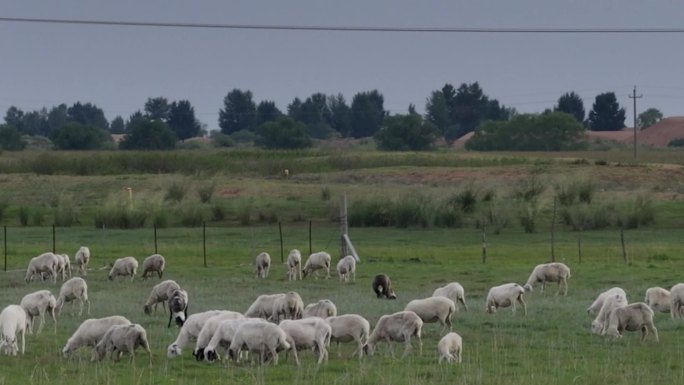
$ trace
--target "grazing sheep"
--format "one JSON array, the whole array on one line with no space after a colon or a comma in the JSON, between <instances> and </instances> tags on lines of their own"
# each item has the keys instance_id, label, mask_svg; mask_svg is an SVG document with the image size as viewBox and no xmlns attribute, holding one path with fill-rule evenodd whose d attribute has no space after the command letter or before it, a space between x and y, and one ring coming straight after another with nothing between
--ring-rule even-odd
<instances>
[{"instance_id":1,"label":"grazing sheep","mask_svg":"<svg viewBox=\"0 0 684 385\"><path fill-rule=\"evenodd\" d=\"M462 361L462 339L460 335L453 332L447 334L439 341L437 349L438 351L439 357L438 361L440 364L445 361L448 363L454 363L452 362L461 363Z\"/></svg>"},{"instance_id":2,"label":"grazing sheep","mask_svg":"<svg viewBox=\"0 0 684 385\"><path fill-rule=\"evenodd\" d=\"M341 356L341 351L339 348L340 341L344 343L353 341L357 343L357 349L352 353L352 357L358 353L359 359L362 359L363 347L367 340L370 333L370 324L366 318L356 314L346 314L338 316L332 316L325 319L331 325L331 341L337 343L338 356Z\"/></svg>"},{"instance_id":3,"label":"grazing sheep","mask_svg":"<svg viewBox=\"0 0 684 385\"><path fill-rule=\"evenodd\" d=\"M318 270L325 269L326 271L326 279L330 278L331 255L326 252L322 251L311 254L308 258L304 266L303 271L303 277L305 278L309 275L311 275Z\"/></svg>"},{"instance_id":4,"label":"grazing sheep","mask_svg":"<svg viewBox=\"0 0 684 385\"><path fill-rule=\"evenodd\" d=\"M451 316L456 310L455 304L451 299L440 296L435 297L430 297L423 299L418 299L410 301L406 306L404 310L407 311L412 311L418 315L424 323L438 322L443 326L442 333L451 330Z\"/></svg>"},{"instance_id":5,"label":"grazing sheep","mask_svg":"<svg viewBox=\"0 0 684 385\"><path fill-rule=\"evenodd\" d=\"M74 259L78 267L79 271L83 276L87 276L87 269L90 259L90 251L88 247L83 246L75 253Z\"/></svg>"},{"instance_id":6,"label":"grazing sheep","mask_svg":"<svg viewBox=\"0 0 684 385\"><path fill-rule=\"evenodd\" d=\"M512 306L512 310L515 314L516 308L516 302L521 303L525 315L527 314L526 305L523 296L525 291L522 286L521 286L516 283L509 283L494 287L489 290L486 300L486 311L489 313L495 313L499 307L507 307Z\"/></svg>"},{"instance_id":7,"label":"grazing sheep","mask_svg":"<svg viewBox=\"0 0 684 385\"><path fill-rule=\"evenodd\" d=\"M337 270L340 281L349 282L350 276L351 276L352 281L355 281L356 259L353 256L349 255L341 259L340 260L337 265Z\"/></svg>"},{"instance_id":8,"label":"grazing sheep","mask_svg":"<svg viewBox=\"0 0 684 385\"><path fill-rule=\"evenodd\" d=\"M464 289L458 282L452 282L442 287L438 288L433 292L432 297L441 296L451 299L456 305L460 302L464 307L467 312L468 308L465 302L465 298Z\"/></svg>"},{"instance_id":9,"label":"grazing sheep","mask_svg":"<svg viewBox=\"0 0 684 385\"><path fill-rule=\"evenodd\" d=\"M59 274L61 273L63 282L67 276L71 278L71 266L69 256L66 254L56 254L58 263L56 273Z\"/></svg>"},{"instance_id":10,"label":"grazing sheep","mask_svg":"<svg viewBox=\"0 0 684 385\"><path fill-rule=\"evenodd\" d=\"M376 294L377 298L382 298L383 296L388 299L397 299L392 283L388 275L382 274L377 274L374 278L372 282L372 286L373 290Z\"/></svg>"},{"instance_id":11,"label":"grazing sheep","mask_svg":"<svg viewBox=\"0 0 684 385\"><path fill-rule=\"evenodd\" d=\"M558 291L556 295L560 294L561 290L563 290L563 295L567 295L568 285L566 280L572 277L568 266L562 263L556 262L550 263L537 265L533 270L524 286L525 291L532 291L534 283L541 282L541 287L540 292L543 294L546 282L558 282Z\"/></svg>"},{"instance_id":12,"label":"grazing sheep","mask_svg":"<svg viewBox=\"0 0 684 385\"><path fill-rule=\"evenodd\" d=\"M231 344L238 327L243 323L248 322L268 322L261 318L235 318L237 319L225 320L219 324L207 345L202 349L197 349L195 356L197 360L202 360L203 358L210 362L220 359L220 357L217 351L218 347L223 348L224 352L228 350Z\"/></svg>"},{"instance_id":13,"label":"grazing sheep","mask_svg":"<svg viewBox=\"0 0 684 385\"><path fill-rule=\"evenodd\" d=\"M21 300L20 305L25 311L27 315L28 329L29 334L33 334L33 322L36 317L40 316L40 322L37 333L40 334L44 325L45 319L45 313L47 312L52 316L54 323L54 331L56 334L56 322L55 311L57 304L57 300L49 290L41 290L25 295Z\"/></svg>"},{"instance_id":14,"label":"grazing sheep","mask_svg":"<svg viewBox=\"0 0 684 385\"><path fill-rule=\"evenodd\" d=\"M131 276L131 281L133 281L135 277L137 270L138 266L138 262L133 256L127 256L129 257L120 258L116 260L113 264L108 276L109 280L113 280L116 276Z\"/></svg>"},{"instance_id":15,"label":"grazing sheep","mask_svg":"<svg viewBox=\"0 0 684 385\"><path fill-rule=\"evenodd\" d=\"M295 358L296 365L300 365L294 344L285 332L277 325L270 323L257 321L255 322L245 322L238 326L228 351L229 356L233 361L237 362L241 351L245 346L250 352L259 354L260 364L264 363L268 360L272 360L275 366L278 362L278 351L291 350Z\"/></svg>"},{"instance_id":16,"label":"grazing sheep","mask_svg":"<svg viewBox=\"0 0 684 385\"><path fill-rule=\"evenodd\" d=\"M111 316L97 319L87 319L82 323L68 340L62 351L64 357L67 358L73 354L77 350L84 346L95 346L111 326L116 325L127 325L132 323L129 320L122 316Z\"/></svg>"},{"instance_id":17,"label":"grazing sheep","mask_svg":"<svg viewBox=\"0 0 684 385\"><path fill-rule=\"evenodd\" d=\"M53 283L56 283L57 273L59 265L59 258L53 253L47 252L31 259L27 269L25 280L28 284L36 275L42 279L44 274L52 277Z\"/></svg>"},{"instance_id":18,"label":"grazing sheep","mask_svg":"<svg viewBox=\"0 0 684 385\"><path fill-rule=\"evenodd\" d=\"M684 283L679 283L670 288L670 302L671 304L670 309L671 317L672 319L684 317Z\"/></svg>"},{"instance_id":19,"label":"grazing sheep","mask_svg":"<svg viewBox=\"0 0 684 385\"><path fill-rule=\"evenodd\" d=\"M591 315L599 312L602 307L605 300L608 296L621 295L626 298L627 297L625 292L622 288L616 287L607 290L599 294L599 295L594 301L587 309L587 313Z\"/></svg>"},{"instance_id":20,"label":"grazing sheep","mask_svg":"<svg viewBox=\"0 0 684 385\"><path fill-rule=\"evenodd\" d=\"M170 327L172 319L175 319L175 323L181 327L187 318L187 314L189 302L188 295L186 291L181 289L178 289L173 292L168 300L169 314L169 320L167 328Z\"/></svg>"},{"instance_id":21,"label":"grazing sheep","mask_svg":"<svg viewBox=\"0 0 684 385\"><path fill-rule=\"evenodd\" d=\"M284 320L278 325L291 339L294 344L293 349L298 351L304 349L312 349L317 356L317 364L320 364L328 360L328 352L326 346L329 346L331 335L331 327L326 321L319 317L310 318L295 320Z\"/></svg>"},{"instance_id":22,"label":"grazing sheep","mask_svg":"<svg viewBox=\"0 0 684 385\"><path fill-rule=\"evenodd\" d=\"M337 315L337 309L335 304L331 300L327 299L322 299L315 303L308 304L304 309L302 314L302 318L315 317L325 318L332 317Z\"/></svg>"},{"instance_id":23,"label":"grazing sheep","mask_svg":"<svg viewBox=\"0 0 684 385\"><path fill-rule=\"evenodd\" d=\"M271 319L273 314L275 302L278 299L286 295L283 293L275 294L259 295L256 299L244 314L248 318L256 318Z\"/></svg>"},{"instance_id":24,"label":"grazing sheep","mask_svg":"<svg viewBox=\"0 0 684 385\"><path fill-rule=\"evenodd\" d=\"M0 329L2 334L0 342L0 350L2 350L8 355L17 355L18 352L17 335L21 336L22 343L21 348L21 354L23 355L25 351L25 334L28 321L26 312L20 305L9 305L0 312Z\"/></svg>"},{"instance_id":25,"label":"grazing sheep","mask_svg":"<svg viewBox=\"0 0 684 385\"><path fill-rule=\"evenodd\" d=\"M279 323L281 319L301 319L303 314L304 305L301 296L296 292L292 291L287 293L283 296L275 299L270 320Z\"/></svg>"},{"instance_id":26,"label":"grazing sheep","mask_svg":"<svg viewBox=\"0 0 684 385\"><path fill-rule=\"evenodd\" d=\"M162 255L158 254L152 254L143 261L141 278L144 280L150 275L155 272L156 272L160 280L162 278L165 267L165 259Z\"/></svg>"},{"instance_id":27,"label":"grazing sheep","mask_svg":"<svg viewBox=\"0 0 684 385\"><path fill-rule=\"evenodd\" d=\"M642 302L638 302L612 310L609 317L609 325L606 334L611 337L618 338L622 337L624 331L636 331L641 330L642 334L641 339L642 343L650 331L654 335L656 342L659 342L658 332L653 323L654 312L649 306Z\"/></svg>"},{"instance_id":28,"label":"grazing sheep","mask_svg":"<svg viewBox=\"0 0 684 385\"><path fill-rule=\"evenodd\" d=\"M126 325L114 325L109 328L93 349L91 361L97 361L102 360L108 353L113 361L118 361L123 353L129 353L133 362L135 354L134 352L136 348L141 347L146 351L151 362L152 355L149 346L146 330L140 324L128 324Z\"/></svg>"},{"instance_id":29,"label":"grazing sheep","mask_svg":"<svg viewBox=\"0 0 684 385\"><path fill-rule=\"evenodd\" d=\"M378 342L383 341L387 342L392 357L395 357L391 341L401 342L405 342L405 351L403 356L405 356L411 351L411 337L415 336L418 339L419 351L422 355L422 346L421 333L423 322L417 314L411 311L401 311L390 315L383 315L379 320L369 337L363 348L364 353L368 355L372 355Z\"/></svg>"},{"instance_id":30,"label":"grazing sheep","mask_svg":"<svg viewBox=\"0 0 684 385\"><path fill-rule=\"evenodd\" d=\"M193 314L188 317L182 327L175 341L170 344L167 349L167 358L174 358L180 355L183 349L191 342L196 341L197 338L202 328L208 319L214 316L224 313L234 313L236 312L217 310L207 311Z\"/></svg>"},{"instance_id":31,"label":"grazing sheep","mask_svg":"<svg viewBox=\"0 0 684 385\"><path fill-rule=\"evenodd\" d=\"M199 362L205 358L205 349L217 331L219 327L224 321L240 319L245 319L241 313L235 312L231 312L227 313L222 313L218 315L210 317L203 325L197 337L195 348L192 354Z\"/></svg>"},{"instance_id":32,"label":"grazing sheep","mask_svg":"<svg viewBox=\"0 0 684 385\"><path fill-rule=\"evenodd\" d=\"M299 276L299 280L303 279L302 278L301 253L298 249L292 249L289 254L287 259L288 273L288 280L297 280L297 275Z\"/></svg>"},{"instance_id":33,"label":"grazing sheep","mask_svg":"<svg viewBox=\"0 0 684 385\"><path fill-rule=\"evenodd\" d=\"M267 278L270 269L271 263L271 259L270 255L266 252L262 252L256 256L256 262L255 260L256 268L256 278L263 278L263 279Z\"/></svg>"},{"instance_id":34,"label":"grazing sheep","mask_svg":"<svg viewBox=\"0 0 684 385\"><path fill-rule=\"evenodd\" d=\"M661 312L666 313L670 312L670 308L671 304L670 301L670 291L660 287L653 287L646 290L644 302L656 312Z\"/></svg>"},{"instance_id":35,"label":"grazing sheep","mask_svg":"<svg viewBox=\"0 0 684 385\"><path fill-rule=\"evenodd\" d=\"M73 277L64 283L61 288L57 300L56 309L58 314L60 313L64 303L79 300L79 312L78 316L82 315L84 303L87 303L87 313L89 316L90 310L90 302L88 298L88 289L85 279L78 277Z\"/></svg>"},{"instance_id":36,"label":"grazing sheep","mask_svg":"<svg viewBox=\"0 0 684 385\"><path fill-rule=\"evenodd\" d=\"M149 296L143 308L145 314L151 314L153 309L156 313L157 304L161 303L163 308L165 309L165 304L175 291L180 289L180 286L173 280L166 280L158 284L153 287Z\"/></svg>"},{"instance_id":37,"label":"grazing sheep","mask_svg":"<svg viewBox=\"0 0 684 385\"><path fill-rule=\"evenodd\" d=\"M618 308L624 307L628 305L628 302L626 296L618 291L613 294L609 295L604 298L603 304L596 318L592 323L591 330L593 334L602 335L606 334L609 324L609 318L612 311Z\"/></svg>"}]
</instances>

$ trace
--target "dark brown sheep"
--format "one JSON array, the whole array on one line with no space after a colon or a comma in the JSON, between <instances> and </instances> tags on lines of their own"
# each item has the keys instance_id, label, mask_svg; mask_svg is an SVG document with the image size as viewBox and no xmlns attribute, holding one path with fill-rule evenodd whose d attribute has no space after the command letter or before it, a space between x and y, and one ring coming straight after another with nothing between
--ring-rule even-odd
<instances>
[{"instance_id":1,"label":"dark brown sheep","mask_svg":"<svg viewBox=\"0 0 684 385\"><path fill-rule=\"evenodd\" d=\"M388 299L396 299L397 297L394 291L390 278L385 274L379 274L374 277L372 284L372 287L378 298L384 297Z\"/></svg>"}]
</instances>

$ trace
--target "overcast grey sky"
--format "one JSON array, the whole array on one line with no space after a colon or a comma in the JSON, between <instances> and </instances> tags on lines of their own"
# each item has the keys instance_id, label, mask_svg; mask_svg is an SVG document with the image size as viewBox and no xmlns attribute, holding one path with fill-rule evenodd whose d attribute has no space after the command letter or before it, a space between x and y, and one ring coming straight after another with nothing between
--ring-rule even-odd
<instances>
[{"instance_id":1,"label":"overcast grey sky","mask_svg":"<svg viewBox=\"0 0 684 385\"><path fill-rule=\"evenodd\" d=\"M217 118L227 92L235 88L252 91L255 101L273 100L283 112L294 97L306 98L315 92L344 95L349 103L356 92L378 89L385 97L385 108L394 113L405 113L412 102L421 112L430 93L448 83L456 85L478 81L487 95L522 112L539 112L554 105L560 95L573 90L582 96L588 113L597 94L613 90L628 113L627 125L631 125L632 103L628 97L634 85L644 97L638 100L637 111L650 107L658 108L667 116L684 115L684 33L614 34L511 34L295 31L165 28L0 22L0 116L12 105L27 111L64 103L91 102L103 109L110 120L119 114L125 118L142 107L149 97L163 96L171 100L187 99L194 105L197 117L211 129L218 128ZM410 1L406 0L207 0L23 1L0 0L0 17L104 20L117 21L317 26L437 28L684 28L684 2L671 0L648 2L641 0L519 0Z\"/></svg>"}]
</instances>

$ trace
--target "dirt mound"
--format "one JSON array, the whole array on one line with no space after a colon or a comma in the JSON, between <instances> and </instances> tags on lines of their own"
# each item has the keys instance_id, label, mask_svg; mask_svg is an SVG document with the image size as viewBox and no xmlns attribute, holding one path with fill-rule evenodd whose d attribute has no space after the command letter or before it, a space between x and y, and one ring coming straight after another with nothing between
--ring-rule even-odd
<instances>
[{"instance_id":1,"label":"dirt mound","mask_svg":"<svg viewBox=\"0 0 684 385\"><path fill-rule=\"evenodd\" d=\"M588 136L590 140L610 140L618 142L628 142L633 139L633 129L628 127L621 130L615 131L587 131Z\"/></svg>"},{"instance_id":2,"label":"dirt mound","mask_svg":"<svg viewBox=\"0 0 684 385\"><path fill-rule=\"evenodd\" d=\"M666 147L673 139L684 138L684 117L679 116L677 117L669 117L661 120L660 122L637 133L637 143L644 145L649 145L655 147Z\"/></svg>"}]
</instances>

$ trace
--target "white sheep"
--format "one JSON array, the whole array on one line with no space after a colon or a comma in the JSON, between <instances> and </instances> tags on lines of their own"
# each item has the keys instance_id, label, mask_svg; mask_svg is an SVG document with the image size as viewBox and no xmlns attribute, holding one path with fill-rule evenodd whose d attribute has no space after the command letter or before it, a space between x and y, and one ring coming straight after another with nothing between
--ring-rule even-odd
<instances>
[{"instance_id":1,"label":"white sheep","mask_svg":"<svg viewBox=\"0 0 684 385\"><path fill-rule=\"evenodd\" d=\"M602 307L605 300L608 296L621 295L626 298L627 297L625 291L621 288L617 287L613 287L599 294L592 304L586 309L587 313L591 315L599 312Z\"/></svg>"},{"instance_id":2,"label":"white sheep","mask_svg":"<svg viewBox=\"0 0 684 385\"><path fill-rule=\"evenodd\" d=\"M527 291L533 291L533 284L540 282L541 286L540 292L543 294L546 282L558 282L558 289L557 296L563 289L563 295L567 295L568 285L566 280L572 277L568 266L562 263L556 262L536 265L523 288Z\"/></svg>"},{"instance_id":3,"label":"white sheep","mask_svg":"<svg viewBox=\"0 0 684 385\"><path fill-rule=\"evenodd\" d=\"M220 346L224 350L224 354L228 350L231 344L238 327L245 322L268 322L261 318L236 318L234 319L224 320L218 325L211 338L204 348L200 348L194 353L197 360L205 359L210 362L221 358L217 350ZM198 339L198 346L199 344L199 337Z\"/></svg>"},{"instance_id":4,"label":"white sheep","mask_svg":"<svg viewBox=\"0 0 684 385\"><path fill-rule=\"evenodd\" d=\"M299 280L303 279L302 278L301 252L297 249L292 249L289 254L287 259L288 275L288 280L297 280L297 276L299 276Z\"/></svg>"},{"instance_id":5,"label":"white sheep","mask_svg":"<svg viewBox=\"0 0 684 385\"><path fill-rule=\"evenodd\" d=\"M60 313L64 303L79 300L79 316L82 315L84 304L87 304L87 314L90 315L90 302L88 296L88 288L85 280L80 277L73 277L64 283L61 288L57 300L56 309L58 314Z\"/></svg>"},{"instance_id":6,"label":"white sheep","mask_svg":"<svg viewBox=\"0 0 684 385\"><path fill-rule=\"evenodd\" d=\"M456 311L456 307L454 303L451 299L442 296L430 297L422 299L411 300L406 306L404 310L407 311L412 311L418 315L424 323L428 323L439 322L442 326L442 333L451 330L451 316Z\"/></svg>"},{"instance_id":7,"label":"white sheep","mask_svg":"<svg viewBox=\"0 0 684 385\"><path fill-rule=\"evenodd\" d=\"M129 257L120 258L116 260L113 264L108 276L109 280L113 280L116 276L130 276L132 281L133 281L137 272L138 265L138 261L132 256L127 256Z\"/></svg>"},{"instance_id":8,"label":"white sheep","mask_svg":"<svg viewBox=\"0 0 684 385\"><path fill-rule=\"evenodd\" d=\"M331 255L326 252L322 251L311 254L308 258L303 268L303 276L304 278L312 274L318 270L325 269L326 271L326 278L330 278Z\"/></svg>"},{"instance_id":9,"label":"white sheep","mask_svg":"<svg viewBox=\"0 0 684 385\"><path fill-rule=\"evenodd\" d=\"M175 319L175 323L181 327L187 318L187 314L189 303L188 293L184 290L178 289L173 292L168 300L169 316L169 320L167 328L170 327L172 320Z\"/></svg>"},{"instance_id":10,"label":"white sheep","mask_svg":"<svg viewBox=\"0 0 684 385\"><path fill-rule=\"evenodd\" d=\"M190 343L196 341L197 338L202 328L208 319L214 316L224 313L236 313L234 312L219 310L212 310L193 314L188 317L180 330L176 340L169 345L167 349L167 358L174 358L180 356L183 348L184 348Z\"/></svg>"},{"instance_id":11,"label":"white sheep","mask_svg":"<svg viewBox=\"0 0 684 385\"><path fill-rule=\"evenodd\" d=\"M678 283L673 286L670 290L670 311L672 319L684 317L684 283Z\"/></svg>"},{"instance_id":12,"label":"white sheep","mask_svg":"<svg viewBox=\"0 0 684 385\"><path fill-rule=\"evenodd\" d=\"M276 294L271 294L259 295L244 314L248 318L256 318L271 319L273 314L275 301L280 298L286 295L283 293Z\"/></svg>"},{"instance_id":13,"label":"white sheep","mask_svg":"<svg viewBox=\"0 0 684 385\"><path fill-rule=\"evenodd\" d=\"M75 263L77 264L79 271L83 276L87 276L87 270L90 259L90 252L89 248L85 246L81 246L74 256Z\"/></svg>"},{"instance_id":14,"label":"white sheep","mask_svg":"<svg viewBox=\"0 0 684 385\"><path fill-rule=\"evenodd\" d=\"M352 353L352 357L358 353L360 360L362 357L363 351L363 347L369 337L370 331L370 324L368 320L357 314L346 314L338 316L333 316L326 318L326 322L328 322L331 327L331 341L336 343L338 352L338 356L341 356L341 351L339 347L339 343L356 342L358 348Z\"/></svg>"},{"instance_id":15,"label":"white sheep","mask_svg":"<svg viewBox=\"0 0 684 385\"><path fill-rule=\"evenodd\" d=\"M128 319L122 316L111 316L97 319L88 319L84 321L67 341L62 351L64 357L67 358L71 356L77 350L84 346L95 346L111 326L116 325L126 325L131 323Z\"/></svg>"},{"instance_id":16,"label":"white sheep","mask_svg":"<svg viewBox=\"0 0 684 385\"><path fill-rule=\"evenodd\" d=\"M350 276L353 282L355 281L356 261L354 257L350 255L343 257L338 263L336 267L340 281L349 282Z\"/></svg>"},{"instance_id":17,"label":"white sheep","mask_svg":"<svg viewBox=\"0 0 684 385\"><path fill-rule=\"evenodd\" d=\"M279 326L291 339L294 344L293 348L297 350L312 349L317 356L317 364L320 364L328 360L328 354L327 347L330 343L331 335L331 327L326 321L319 317L313 317L297 320L284 320L280 322Z\"/></svg>"},{"instance_id":18,"label":"white sheep","mask_svg":"<svg viewBox=\"0 0 684 385\"><path fill-rule=\"evenodd\" d=\"M56 254L58 263L57 268L57 274L61 273L63 282L65 280L67 276L71 278L71 266L69 256L66 254Z\"/></svg>"},{"instance_id":19,"label":"white sheep","mask_svg":"<svg viewBox=\"0 0 684 385\"><path fill-rule=\"evenodd\" d=\"M292 291L285 294L284 296L276 298L273 303L273 308L270 320L271 320L277 323L282 319L301 319L303 314L304 307L302 297L296 292Z\"/></svg>"},{"instance_id":20,"label":"white sheep","mask_svg":"<svg viewBox=\"0 0 684 385\"><path fill-rule=\"evenodd\" d=\"M140 324L129 324L127 325L114 325L109 328L93 349L91 361L97 361L102 360L108 353L113 361L118 361L123 353L129 353L133 361L136 348L141 347L146 351L151 362L152 355L150 349L146 331Z\"/></svg>"},{"instance_id":21,"label":"white sheep","mask_svg":"<svg viewBox=\"0 0 684 385\"><path fill-rule=\"evenodd\" d=\"M228 351L230 357L237 363L241 351L245 346L248 351L259 354L259 363L264 363L268 360L272 360L273 364L277 366L278 360L278 351L291 350L295 358L295 362L299 365L299 362L294 344L289 336L277 325L271 323L255 321L257 322L245 322L238 326Z\"/></svg>"},{"instance_id":22,"label":"white sheep","mask_svg":"<svg viewBox=\"0 0 684 385\"><path fill-rule=\"evenodd\" d=\"M54 323L54 331L56 334L56 323L55 310L57 305L57 301L53 294L48 290L41 290L25 295L21 300L20 305L25 311L27 315L28 329L29 334L33 334L34 319L40 315L40 322L37 333L40 334L44 325L46 312L52 316Z\"/></svg>"},{"instance_id":23,"label":"white sheep","mask_svg":"<svg viewBox=\"0 0 684 385\"><path fill-rule=\"evenodd\" d=\"M609 324L609 318L612 311L618 308L624 307L628 305L628 301L626 295L615 290L615 293L607 296L604 299L603 304L596 318L592 323L591 330L593 334L602 335L606 334Z\"/></svg>"},{"instance_id":24,"label":"white sheep","mask_svg":"<svg viewBox=\"0 0 684 385\"><path fill-rule=\"evenodd\" d=\"M363 348L364 353L368 355L372 355L378 342L383 341L387 342L392 358L394 355L392 341L405 343L405 351L403 356L406 356L411 350L411 338L415 336L418 341L419 351L422 355L422 345L421 334L423 322L417 314L411 311L401 311L390 315L383 315L379 320L369 337Z\"/></svg>"},{"instance_id":25,"label":"white sheep","mask_svg":"<svg viewBox=\"0 0 684 385\"><path fill-rule=\"evenodd\" d=\"M162 255L158 254L152 254L143 261L141 278L144 280L151 274L156 272L160 280L162 278L166 263L165 259Z\"/></svg>"},{"instance_id":26,"label":"white sheep","mask_svg":"<svg viewBox=\"0 0 684 385\"><path fill-rule=\"evenodd\" d=\"M270 255L266 252L262 252L257 255L255 260L256 270L256 278L267 278L270 269L271 263L271 259Z\"/></svg>"},{"instance_id":27,"label":"white sheep","mask_svg":"<svg viewBox=\"0 0 684 385\"><path fill-rule=\"evenodd\" d=\"M494 287L489 290L486 300L486 311L489 313L495 313L499 307L505 308L511 306L514 313L516 312L516 302L520 303L523 308L524 314L527 315L526 304L523 297L525 291L522 286L516 283L509 283Z\"/></svg>"},{"instance_id":28,"label":"white sheep","mask_svg":"<svg viewBox=\"0 0 684 385\"><path fill-rule=\"evenodd\" d=\"M649 306L642 302L638 302L623 307L617 308L611 311L609 319L609 325L606 334L611 337L616 338L622 337L624 331L637 331L641 330L642 334L641 339L642 343L650 332L654 335L656 342L659 342L658 332L653 323L654 312Z\"/></svg>"},{"instance_id":29,"label":"white sheep","mask_svg":"<svg viewBox=\"0 0 684 385\"><path fill-rule=\"evenodd\" d=\"M17 341L19 335L22 341L21 350L21 354L23 355L25 351L25 337L28 320L25 310L19 305L9 305L0 312L0 329L2 334L0 342L0 350L2 350L8 355L17 355L19 349L18 349Z\"/></svg>"},{"instance_id":30,"label":"white sheep","mask_svg":"<svg viewBox=\"0 0 684 385\"><path fill-rule=\"evenodd\" d=\"M467 312L468 308L465 302L465 298L464 289L462 285L457 282L452 282L442 287L436 288L432 295L434 297L438 296L442 296L451 299L456 305L460 302L464 307Z\"/></svg>"},{"instance_id":31,"label":"white sheep","mask_svg":"<svg viewBox=\"0 0 684 385\"><path fill-rule=\"evenodd\" d=\"M661 312L666 313L670 312L670 305L671 307L670 298L670 291L660 287L652 287L647 289L645 293L645 298L644 302L656 312Z\"/></svg>"},{"instance_id":32,"label":"white sheep","mask_svg":"<svg viewBox=\"0 0 684 385\"><path fill-rule=\"evenodd\" d=\"M199 361L204 360L205 356L205 350L214 336L220 326L224 321L240 319L245 319L241 313L235 312L228 313L223 313L213 316L206 320L197 337L197 340L192 355Z\"/></svg>"},{"instance_id":33,"label":"white sheep","mask_svg":"<svg viewBox=\"0 0 684 385\"><path fill-rule=\"evenodd\" d=\"M438 362L440 363L444 362L451 363L453 362L460 363L462 362L462 355L463 349L462 342L462 338L458 333L450 332L443 337L439 342L437 348L439 356Z\"/></svg>"},{"instance_id":34,"label":"white sheep","mask_svg":"<svg viewBox=\"0 0 684 385\"><path fill-rule=\"evenodd\" d=\"M28 284L36 275L42 279L44 274L52 277L53 283L56 283L57 273L59 265L59 258L53 253L47 252L31 259L27 268L25 280Z\"/></svg>"},{"instance_id":35,"label":"white sheep","mask_svg":"<svg viewBox=\"0 0 684 385\"><path fill-rule=\"evenodd\" d=\"M335 304L331 300L327 299L323 299L314 303L308 304L304 309L302 314L302 318L312 317L316 317L325 318L332 317L337 315L337 309Z\"/></svg>"},{"instance_id":36,"label":"white sheep","mask_svg":"<svg viewBox=\"0 0 684 385\"><path fill-rule=\"evenodd\" d=\"M153 287L148 298L143 307L144 313L147 314L151 314L153 309L156 313L157 304L162 303L162 308L165 309L165 305L168 300L175 291L180 289L180 286L173 280L166 280L159 283Z\"/></svg>"}]
</instances>

